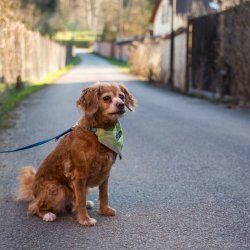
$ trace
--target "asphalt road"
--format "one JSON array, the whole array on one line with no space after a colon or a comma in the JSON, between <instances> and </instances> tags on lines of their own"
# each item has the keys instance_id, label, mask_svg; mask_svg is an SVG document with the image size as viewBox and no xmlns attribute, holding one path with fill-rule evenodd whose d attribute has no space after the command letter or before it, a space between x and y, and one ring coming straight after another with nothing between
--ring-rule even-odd
<instances>
[{"instance_id":1,"label":"asphalt road","mask_svg":"<svg viewBox=\"0 0 250 250\"><path fill-rule=\"evenodd\" d=\"M26 165L37 166L55 144L54 142L26 151L0 156L0 249L7 249L168 249L230 249L234 250L250 248L250 110L230 109L205 101L184 96L154 87L140 81L133 76L120 73L116 67L112 66L102 59L90 54L80 54L83 62L59 80L56 84L46 88L28 98L15 110L16 126L2 132L1 147L7 148L24 145L55 135L65 130L77 121L80 115L74 104L82 88L96 81L115 81L124 82L138 100L139 105L136 113L127 113L122 120L125 137L125 147L122 161L118 160L111 174L110 193L110 204L119 211L115 218L102 217L98 215L97 205L88 213L97 220L97 225L89 229L77 223L75 215L71 214L60 217L53 223L48 223L26 215L27 204L15 203L14 198L17 183L16 178L20 167ZM90 195L97 204L97 189Z\"/></svg>"}]
</instances>

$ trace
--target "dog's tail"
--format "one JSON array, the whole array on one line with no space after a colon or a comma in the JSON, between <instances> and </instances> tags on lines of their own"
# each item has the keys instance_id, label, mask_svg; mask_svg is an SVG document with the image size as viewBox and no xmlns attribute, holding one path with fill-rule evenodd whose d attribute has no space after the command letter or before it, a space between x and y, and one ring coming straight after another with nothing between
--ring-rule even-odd
<instances>
[{"instance_id":1,"label":"dog's tail","mask_svg":"<svg viewBox=\"0 0 250 250\"><path fill-rule=\"evenodd\" d=\"M18 178L19 182L19 188L17 196L17 201L31 201L34 199L33 188L32 189L34 179L36 172L34 168L29 166L25 167L23 167L20 171Z\"/></svg>"}]
</instances>

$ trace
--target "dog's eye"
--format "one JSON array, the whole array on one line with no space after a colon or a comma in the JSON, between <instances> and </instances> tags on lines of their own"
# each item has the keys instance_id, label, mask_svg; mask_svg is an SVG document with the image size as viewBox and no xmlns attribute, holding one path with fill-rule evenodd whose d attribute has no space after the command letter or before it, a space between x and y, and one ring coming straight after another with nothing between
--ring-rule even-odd
<instances>
[{"instance_id":1,"label":"dog's eye","mask_svg":"<svg viewBox=\"0 0 250 250\"><path fill-rule=\"evenodd\" d=\"M104 96L103 99L106 103L107 102L111 100L111 97L109 96Z\"/></svg>"},{"instance_id":2,"label":"dog's eye","mask_svg":"<svg viewBox=\"0 0 250 250\"><path fill-rule=\"evenodd\" d=\"M119 98L122 100L124 100L124 95L123 94L119 94Z\"/></svg>"}]
</instances>

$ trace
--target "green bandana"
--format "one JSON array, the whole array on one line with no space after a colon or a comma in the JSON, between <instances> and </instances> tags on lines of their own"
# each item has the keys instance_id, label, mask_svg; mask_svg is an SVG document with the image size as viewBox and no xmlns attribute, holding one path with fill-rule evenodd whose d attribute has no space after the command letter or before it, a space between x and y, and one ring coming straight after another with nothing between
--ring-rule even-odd
<instances>
[{"instance_id":1,"label":"green bandana","mask_svg":"<svg viewBox=\"0 0 250 250\"><path fill-rule=\"evenodd\" d=\"M94 131L97 137L98 137L98 141L119 155L120 159L122 159L122 155L121 153L123 146L123 134L120 123L118 121L116 125L114 128L110 129L104 129L100 128L92 129L93 133Z\"/></svg>"}]
</instances>

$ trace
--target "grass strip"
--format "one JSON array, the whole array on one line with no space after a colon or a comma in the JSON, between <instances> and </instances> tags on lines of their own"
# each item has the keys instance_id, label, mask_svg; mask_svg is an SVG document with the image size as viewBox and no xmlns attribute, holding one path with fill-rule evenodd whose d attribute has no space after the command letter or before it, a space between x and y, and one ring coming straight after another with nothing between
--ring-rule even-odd
<instances>
[{"instance_id":1,"label":"grass strip","mask_svg":"<svg viewBox=\"0 0 250 250\"><path fill-rule=\"evenodd\" d=\"M99 34L89 30L84 30L86 31L73 31L57 32L53 37L54 40L67 41L87 41L91 42L95 41L98 35L101 35Z\"/></svg>"},{"instance_id":2,"label":"grass strip","mask_svg":"<svg viewBox=\"0 0 250 250\"><path fill-rule=\"evenodd\" d=\"M126 62L112 58L104 56L101 55L95 52L91 52L95 55L106 60L111 64L119 67L121 72L124 73L130 73L130 68L127 62Z\"/></svg>"},{"instance_id":3,"label":"grass strip","mask_svg":"<svg viewBox=\"0 0 250 250\"><path fill-rule=\"evenodd\" d=\"M17 104L33 93L34 93L46 86L54 82L60 77L71 69L81 61L81 60L77 55L69 64L57 71L49 74L41 81L33 82L28 83L25 87L20 90L17 90L13 88L9 89L5 94L3 91L3 87L0 88L0 102L1 100L0 107L0 121L5 118L5 114L7 113L17 106Z\"/></svg>"},{"instance_id":4,"label":"grass strip","mask_svg":"<svg viewBox=\"0 0 250 250\"><path fill-rule=\"evenodd\" d=\"M54 34L53 39L54 40L62 44L71 44L79 48L88 48L92 46L94 42L100 34L89 30L84 30L82 31L74 31L56 32L58 33Z\"/></svg>"}]
</instances>

